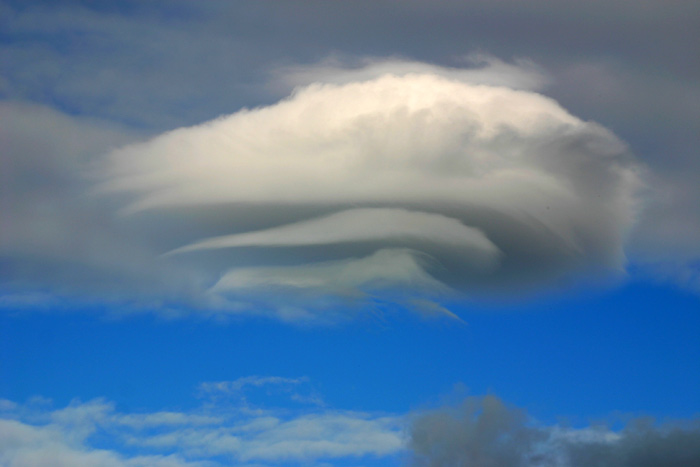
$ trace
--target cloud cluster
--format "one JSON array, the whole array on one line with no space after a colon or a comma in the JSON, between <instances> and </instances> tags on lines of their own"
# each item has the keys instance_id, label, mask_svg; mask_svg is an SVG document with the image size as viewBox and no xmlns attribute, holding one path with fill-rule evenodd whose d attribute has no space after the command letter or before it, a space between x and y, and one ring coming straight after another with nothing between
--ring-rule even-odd
<instances>
[{"instance_id":1,"label":"cloud cluster","mask_svg":"<svg viewBox=\"0 0 700 467\"><path fill-rule=\"evenodd\" d=\"M575 118L554 101L534 92L468 81L473 76L426 65L408 73L405 64L392 74L389 61L375 78L377 64L364 76L342 84L318 83L298 88L289 98L271 106L241 111L195 127L178 129L112 152L97 169L100 193L128 200L121 213L140 219L155 213L178 214L182 223L199 210L217 209L226 225L219 221L220 236L181 238L186 242L162 253L175 264L198 263L220 272L208 291L224 307L233 308L254 297L274 296L287 307L310 311L308 296L333 300L340 296L384 300L378 289L400 294L409 290L434 298L449 291L474 295L571 280L578 275L621 272L624 266L623 242L635 216L639 170L623 143L601 126Z\"/></svg>"},{"instance_id":2,"label":"cloud cluster","mask_svg":"<svg viewBox=\"0 0 700 467\"><path fill-rule=\"evenodd\" d=\"M495 395L479 398L470 396L457 406L448 406L416 414L412 421L408 446L411 452L411 464L418 466L446 466L463 465L485 467L516 467L539 466L566 467L589 466L614 467L637 466L652 467L696 465L700 460L700 425L697 420L657 425L650 419L633 419L624 429L614 431L604 426L574 429L561 426L542 426L529 419L524 411L507 405Z\"/></svg>"},{"instance_id":3,"label":"cloud cluster","mask_svg":"<svg viewBox=\"0 0 700 467\"><path fill-rule=\"evenodd\" d=\"M114 408L110 405L96 400L85 404L74 404L63 409L47 412L33 405L21 406L2 399L0 403L0 462L3 466L14 467L24 466L43 467L55 466L64 467L74 466L89 467L198 467L212 466L207 462L189 462L177 455L142 455L128 456L112 450L93 448L86 442L89 436L95 433L97 424L102 422Z\"/></svg>"},{"instance_id":4,"label":"cloud cluster","mask_svg":"<svg viewBox=\"0 0 700 467\"><path fill-rule=\"evenodd\" d=\"M348 411L299 409L295 411L226 403L212 399L193 411L167 411L144 413L123 413L116 410L114 404L103 400L96 400L84 403L75 401L63 409L50 409L44 404L30 403L22 405L3 400L0 415L0 463L10 466L28 465L37 466L105 466L112 467L139 466L178 467L182 466L263 465L313 464L332 459L342 463L346 459L392 456L403 447L402 421L399 417ZM267 378L252 377L245 380L230 382L230 386L287 384L291 380L273 377ZM105 439L109 440L110 450L97 448Z\"/></svg>"},{"instance_id":5,"label":"cloud cluster","mask_svg":"<svg viewBox=\"0 0 700 467\"><path fill-rule=\"evenodd\" d=\"M574 428L561 425L542 425L528 417L525 411L508 405L495 396L468 397L459 404L400 415L392 415L314 408L282 409L210 398L197 408L187 411L119 412L113 403L104 400L76 401L63 408L53 409L47 400L36 399L20 405L6 400L0 402L0 463L9 466L30 465L34 466L181 467L234 465L327 465L354 465L358 462L404 463L417 466L529 467L534 466L571 467L594 465L604 467L651 467L696 465L700 459L700 426L697 419L659 424L650 419L631 419L623 429L614 430L602 425ZM306 378L248 377L230 382L204 383L200 388L211 395L211 391L238 391L247 386L274 388L304 383Z\"/></svg>"}]
</instances>

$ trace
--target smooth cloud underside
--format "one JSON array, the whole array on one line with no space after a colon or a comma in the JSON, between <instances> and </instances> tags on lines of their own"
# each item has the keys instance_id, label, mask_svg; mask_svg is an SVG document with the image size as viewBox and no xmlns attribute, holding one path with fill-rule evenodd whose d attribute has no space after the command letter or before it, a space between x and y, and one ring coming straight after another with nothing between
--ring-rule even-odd
<instances>
[{"instance_id":1,"label":"smooth cloud underside","mask_svg":"<svg viewBox=\"0 0 700 467\"><path fill-rule=\"evenodd\" d=\"M389 73L365 81L340 84L317 83L297 89L289 98L271 106L238 112L195 127L168 132L151 140L113 151L100 167L101 193L127 194L131 200L122 212L137 216L152 212L190 212L214 206L225 211L229 229L209 238L191 238L165 256L169 262L207 262L207 251L216 250L218 276L207 293L222 307L242 306L236 294L254 294L276 289L278 300L309 311L309 296L350 296L381 300L383 288L438 300L447 291L462 293L499 292L571 279L578 274L620 272L624 267L623 240L635 216L635 193L639 185L639 170L622 142L601 126L575 118L550 99L533 92L479 84L426 72L397 75Z\"/></svg>"}]
</instances>

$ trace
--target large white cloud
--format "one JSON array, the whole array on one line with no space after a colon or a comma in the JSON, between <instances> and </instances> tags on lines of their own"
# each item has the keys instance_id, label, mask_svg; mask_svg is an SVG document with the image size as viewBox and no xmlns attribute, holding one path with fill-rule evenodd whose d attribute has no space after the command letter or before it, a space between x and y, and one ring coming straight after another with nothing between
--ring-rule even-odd
<instances>
[{"instance_id":1,"label":"large white cloud","mask_svg":"<svg viewBox=\"0 0 700 467\"><path fill-rule=\"evenodd\" d=\"M141 194L130 210L162 206L216 202L296 203L409 202L443 202L502 204L513 202L525 205L535 195L526 191L536 185L548 195L574 194L563 185L587 174L565 174L581 158L596 168L596 159L606 158L605 167L623 150L618 140L600 128L577 120L552 101L537 94L498 87L473 85L429 74L387 75L370 81L340 85L314 85L298 90L292 97L273 106L238 113L195 127L172 131L143 144L129 146L112 154L106 175L112 179L103 188ZM516 197L523 192L529 196L522 202Z\"/></svg>"},{"instance_id":2,"label":"large white cloud","mask_svg":"<svg viewBox=\"0 0 700 467\"><path fill-rule=\"evenodd\" d=\"M35 106L2 104L0 111L7 123L0 131L8 149L3 152L3 236L0 251L5 262L2 307L18 308L36 302L57 303L56 294L76 300L126 302L168 313L187 310L218 314L258 313L298 322L334 322L347 310L374 309L397 305L452 316L440 304L459 293L483 297L528 290L623 272L625 234L634 221L640 170L623 143L601 126L577 119L552 100L534 91L537 80L531 65L508 65L491 58L474 70L463 70L392 59L374 60L351 70L327 64L291 69L291 82L318 81L296 89L288 98L270 106L241 111L197 126L177 129L149 139L116 125Z\"/></svg>"},{"instance_id":3,"label":"large white cloud","mask_svg":"<svg viewBox=\"0 0 700 467\"><path fill-rule=\"evenodd\" d=\"M182 236L166 259L175 263L199 264L215 271L210 296L227 292L227 301L217 302L224 308L232 303L231 290L245 291L276 286L295 290L282 301L302 309L314 306L298 296L328 293L332 289L367 293L367 283L384 282L389 288L409 290L419 276L422 286L432 283L433 298L448 289L472 294L556 283L590 273L618 273L624 270L624 239L636 215L635 193L640 184L640 171L624 144L602 126L573 117L554 101L532 91L471 82L472 75L431 66L388 61L384 66L373 62L368 72L341 73L341 79L324 67L317 83L298 88L289 98L271 106L241 111L198 126L174 130L147 141L113 151L98 168L99 192L128 200L121 212L142 219L160 211L185 225L198 210L218 209L217 236ZM377 254L382 251L407 252L399 262L397 254L383 254L384 268L377 268ZM369 297L382 298L375 286Z\"/></svg>"}]
</instances>

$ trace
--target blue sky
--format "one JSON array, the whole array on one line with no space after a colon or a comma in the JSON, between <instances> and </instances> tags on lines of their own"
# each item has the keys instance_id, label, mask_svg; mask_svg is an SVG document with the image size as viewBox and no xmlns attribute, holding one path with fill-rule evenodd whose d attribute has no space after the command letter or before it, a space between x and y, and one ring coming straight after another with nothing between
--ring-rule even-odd
<instances>
[{"instance_id":1,"label":"blue sky","mask_svg":"<svg viewBox=\"0 0 700 467\"><path fill-rule=\"evenodd\" d=\"M421 2L395 2L0 2L0 142L0 227L0 465L170 466L383 465L670 465L696 462L700 407L700 161L698 157L700 70L695 59L700 9L692 2L528 2Z\"/></svg>"},{"instance_id":2,"label":"blue sky","mask_svg":"<svg viewBox=\"0 0 700 467\"><path fill-rule=\"evenodd\" d=\"M404 412L427 405L450 393L457 382L466 386L471 394L493 393L536 412L539 417L553 422L557 416L567 416L580 423L591 417L605 417L616 411L666 417L686 417L700 410L697 399L699 343L694 339L698 323L697 297L665 288L635 285L591 297L545 301L501 310L465 309L459 313L468 324L456 325L401 318L373 320L330 328L299 329L266 321L237 325L198 320L161 321L145 315L108 321L84 313L3 317L3 354L5 371L14 377L3 382L3 391L11 400L22 400L31 395L50 394L59 406L77 397L83 400L104 397L133 408L188 407L197 404L196 389L202 381L230 381L250 375L276 375L288 378L307 377L313 390L331 406L359 410ZM148 391L142 389L164 387L168 391ZM658 397L673 392L673 397Z\"/></svg>"}]
</instances>

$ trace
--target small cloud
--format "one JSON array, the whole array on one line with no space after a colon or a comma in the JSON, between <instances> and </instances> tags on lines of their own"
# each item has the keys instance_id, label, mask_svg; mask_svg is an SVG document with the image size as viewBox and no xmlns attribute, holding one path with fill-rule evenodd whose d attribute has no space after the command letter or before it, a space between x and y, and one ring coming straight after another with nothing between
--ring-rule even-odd
<instances>
[{"instance_id":1,"label":"small cloud","mask_svg":"<svg viewBox=\"0 0 700 467\"><path fill-rule=\"evenodd\" d=\"M460 317L438 303L424 299L413 299L408 302L408 306L415 310L420 314L428 318L432 318L446 316L461 323L466 324Z\"/></svg>"},{"instance_id":2,"label":"small cloud","mask_svg":"<svg viewBox=\"0 0 700 467\"><path fill-rule=\"evenodd\" d=\"M307 377L289 378L274 376L248 376L232 381L208 382L201 383L198 388L198 395L214 401L228 401L248 409L258 406L268 406L281 396L286 402L293 401L305 405L323 406L324 402L321 397L315 390Z\"/></svg>"},{"instance_id":3,"label":"small cloud","mask_svg":"<svg viewBox=\"0 0 700 467\"><path fill-rule=\"evenodd\" d=\"M269 385L281 385L285 386L296 385L303 383L308 382L308 378L303 377L299 378L288 378L273 376L264 377L256 376L243 377L233 381L210 382L200 383L199 390L205 393L237 394L247 387L259 387Z\"/></svg>"}]
</instances>

